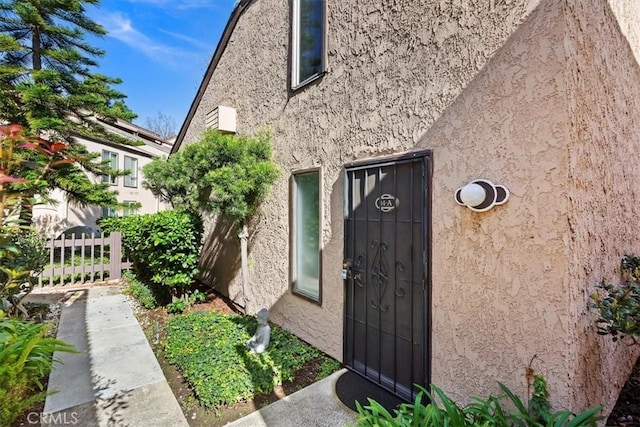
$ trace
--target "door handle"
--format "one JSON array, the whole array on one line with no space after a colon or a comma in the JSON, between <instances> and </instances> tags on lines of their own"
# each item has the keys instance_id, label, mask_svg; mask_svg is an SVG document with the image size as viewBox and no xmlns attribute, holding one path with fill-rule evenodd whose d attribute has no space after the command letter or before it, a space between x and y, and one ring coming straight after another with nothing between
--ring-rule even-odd
<instances>
[{"instance_id":1,"label":"door handle","mask_svg":"<svg viewBox=\"0 0 640 427\"><path fill-rule=\"evenodd\" d=\"M343 280L345 280L352 277L351 266L351 262L347 261L344 261L343 263L343 267L341 275Z\"/></svg>"}]
</instances>

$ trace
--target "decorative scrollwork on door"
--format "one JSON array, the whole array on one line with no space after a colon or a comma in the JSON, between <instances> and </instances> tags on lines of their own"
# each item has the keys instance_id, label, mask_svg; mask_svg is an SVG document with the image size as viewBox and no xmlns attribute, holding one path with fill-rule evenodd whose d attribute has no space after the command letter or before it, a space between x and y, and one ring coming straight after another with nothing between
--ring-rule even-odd
<instances>
[{"instance_id":1,"label":"decorative scrollwork on door","mask_svg":"<svg viewBox=\"0 0 640 427\"><path fill-rule=\"evenodd\" d=\"M384 312L388 311L388 304L383 304L383 300L386 293L389 282L389 273L388 264L385 255L388 248L388 243L383 241L373 240L371 244L372 249L376 250L371 267L372 273L372 282L376 290L374 297L371 301L371 304L374 309L378 309Z\"/></svg>"},{"instance_id":2,"label":"decorative scrollwork on door","mask_svg":"<svg viewBox=\"0 0 640 427\"><path fill-rule=\"evenodd\" d=\"M365 287L365 285L362 281L362 273L361 266L362 268L365 261L365 256L364 254L360 254L356 260L353 265L353 279L355 283L358 287L363 288Z\"/></svg>"},{"instance_id":3,"label":"decorative scrollwork on door","mask_svg":"<svg viewBox=\"0 0 640 427\"><path fill-rule=\"evenodd\" d=\"M399 285L401 284L397 283L396 284L396 290L395 292L396 296L401 297L405 296L406 293L404 288ZM396 267L397 271L401 272L405 272L406 268L405 264L401 261L397 261L396 263Z\"/></svg>"}]
</instances>

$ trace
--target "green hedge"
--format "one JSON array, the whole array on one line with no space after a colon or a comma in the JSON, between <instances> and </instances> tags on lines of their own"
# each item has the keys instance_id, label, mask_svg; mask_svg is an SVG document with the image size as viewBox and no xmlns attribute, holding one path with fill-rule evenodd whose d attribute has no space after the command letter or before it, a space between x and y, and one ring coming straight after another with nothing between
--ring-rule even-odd
<instances>
[{"instance_id":1,"label":"green hedge","mask_svg":"<svg viewBox=\"0 0 640 427\"><path fill-rule=\"evenodd\" d=\"M105 218L99 223L104 232L120 231L123 235L123 244L126 254L131 261L134 269L141 280L150 282L170 289L173 295L182 295L192 284L194 279L199 272L198 265L199 253L203 232L203 225L199 216L185 211L175 210L170 210L151 214L118 218Z\"/></svg>"}]
</instances>

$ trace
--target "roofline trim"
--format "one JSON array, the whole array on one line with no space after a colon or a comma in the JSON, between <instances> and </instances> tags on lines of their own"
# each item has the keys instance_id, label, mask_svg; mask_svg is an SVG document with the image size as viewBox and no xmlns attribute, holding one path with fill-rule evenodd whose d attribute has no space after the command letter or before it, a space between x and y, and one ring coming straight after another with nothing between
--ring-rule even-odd
<instances>
[{"instance_id":1,"label":"roofline trim","mask_svg":"<svg viewBox=\"0 0 640 427\"><path fill-rule=\"evenodd\" d=\"M133 154L152 159L161 157L161 155L157 155L140 150L135 148L137 146L131 146L102 139L95 137L84 135L74 132L72 132L72 136L76 139L82 139L103 145L110 148L117 149Z\"/></svg>"}]
</instances>

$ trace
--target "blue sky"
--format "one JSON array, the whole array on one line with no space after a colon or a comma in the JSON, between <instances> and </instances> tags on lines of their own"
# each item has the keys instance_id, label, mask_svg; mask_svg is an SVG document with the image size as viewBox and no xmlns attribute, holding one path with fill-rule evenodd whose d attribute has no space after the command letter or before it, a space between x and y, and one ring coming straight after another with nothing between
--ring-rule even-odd
<instances>
[{"instance_id":1,"label":"blue sky","mask_svg":"<svg viewBox=\"0 0 640 427\"><path fill-rule=\"evenodd\" d=\"M105 56L98 58L99 66L94 71L113 77L120 77L124 82L114 88L127 95L126 103L139 117L133 122L146 127L148 117L155 117L159 112L174 118L178 127L182 124L236 0L102 0L98 7L87 7L87 15L108 30L108 35L98 39L88 38L89 43L106 51Z\"/></svg>"}]
</instances>

